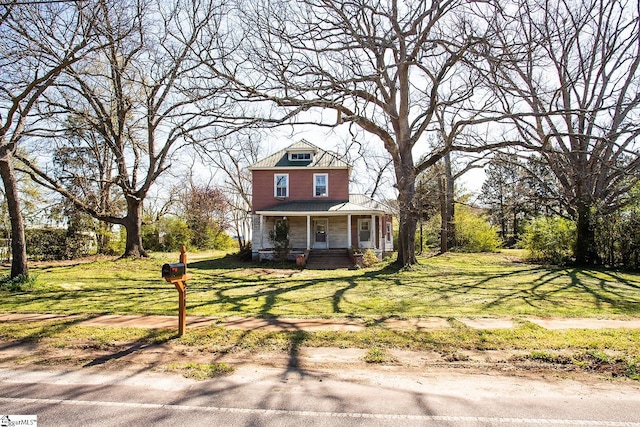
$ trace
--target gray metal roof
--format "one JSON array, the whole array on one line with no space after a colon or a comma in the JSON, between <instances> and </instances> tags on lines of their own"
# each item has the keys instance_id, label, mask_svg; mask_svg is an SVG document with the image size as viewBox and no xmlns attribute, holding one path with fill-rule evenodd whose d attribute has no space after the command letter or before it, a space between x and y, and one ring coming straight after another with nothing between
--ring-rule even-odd
<instances>
[{"instance_id":1,"label":"gray metal roof","mask_svg":"<svg viewBox=\"0 0 640 427\"><path fill-rule=\"evenodd\" d=\"M350 214L369 213L391 213L391 208L364 195L358 194L351 194L349 200L339 201L320 201L316 200L284 202L269 208L261 210L258 212L273 213L285 213L289 214L304 213Z\"/></svg>"},{"instance_id":2,"label":"gray metal roof","mask_svg":"<svg viewBox=\"0 0 640 427\"><path fill-rule=\"evenodd\" d=\"M392 210L389 206L385 204L375 200L363 194L350 194L349 199L350 203L368 207L370 209L378 210L386 212L392 212Z\"/></svg>"},{"instance_id":3,"label":"gray metal roof","mask_svg":"<svg viewBox=\"0 0 640 427\"><path fill-rule=\"evenodd\" d=\"M255 163L250 169L296 168L324 168L328 169L337 168L349 168L349 164L340 158L336 153L324 150L305 140L301 140ZM289 152L303 152L306 151L313 153L312 161L290 161L288 155Z\"/></svg>"}]
</instances>

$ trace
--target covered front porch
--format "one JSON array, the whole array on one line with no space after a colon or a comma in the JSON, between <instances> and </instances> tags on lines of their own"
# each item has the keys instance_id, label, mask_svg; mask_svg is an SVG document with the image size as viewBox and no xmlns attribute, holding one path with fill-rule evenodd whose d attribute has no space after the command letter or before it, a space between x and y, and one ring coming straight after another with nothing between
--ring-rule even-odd
<instances>
[{"instance_id":1,"label":"covered front porch","mask_svg":"<svg viewBox=\"0 0 640 427\"><path fill-rule=\"evenodd\" d=\"M273 244L270 239L269 234L275 227L278 221L287 221L289 228L289 247L293 253L307 253L313 250L346 249L372 249L380 258L386 253L393 252L393 244L391 216L383 210L354 204L347 202L331 203L325 202L321 204L317 202L294 202L287 204L279 205L269 210L256 212L253 218L253 250L255 259L261 259L260 253L269 251L273 249ZM310 207L317 208L311 211Z\"/></svg>"}]
</instances>

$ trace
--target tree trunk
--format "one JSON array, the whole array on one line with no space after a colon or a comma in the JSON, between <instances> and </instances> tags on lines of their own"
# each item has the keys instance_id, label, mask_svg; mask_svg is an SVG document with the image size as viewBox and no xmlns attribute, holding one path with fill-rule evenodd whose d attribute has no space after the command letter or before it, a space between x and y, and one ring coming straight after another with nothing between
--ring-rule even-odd
<instances>
[{"instance_id":1,"label":"tree trunk","mask_svg":"<svg viewBox=\"0 0 640 427\"><path fill-rule=\"evenodd\" d=\"M127 215L124 219L123 225L124 225L126 232L126 242L125 251L122 257L147 257L148 255L143 247L142 240L142 201L141 199L129 196L127 199Z\"/></svg>"},{"instance_id":2,"label":"tree trunk","mask_svg":"<svg viewBox=\"0 0 640 427\"><path fill-rule=\"evenodd\" d=\"M502 198L502 196L500 196L500 202L499 206L500 212L500 216L501 236L503 241L506 242L507 240L507 229L506 218L507 212L505 211L504 204Z\"/></svg>"},{"instance_id":3,"label":"tree trunk","mask_svg":"<svg viewBox=\"0 0 640 427\"><path fill-rule=\"evenodd\" d=\"M509 247L514 247L518 239L519 234L518 229L519 225L518 224L517 211L518 210L514 209L513 216L512 233L512 237L509 242Z\"/></svg>"},{"instance_id":4,"label":"tree trunk","mask_svg":"<svg viewBox=\"0 0 640 427\"><path fill-rule=\"evenodd\" d=\"M455 192L454 187L454 180L451 166L450 153L447 153L444 157L444 164L446 191L446 217L447 239L447 244L448 248L454 247L456 243L455 224L455 203L454 196Z\"/></svg>"},{"instance_id":5,"label":"tree trunk","mask_svg":"<svg viewBox=\"0 0 640 427\"><path fill-rule=\"evenodd\" d=\"M449 241L448 234L448 223L447 194L446 190L445 177L441 177L439 181L439 195L440 207L441 221L440 244L440 253L446 253L449 247L448 245Z\"/></svg>"},{"instance_id":6,"label":"tree trunk","mask_svg":"<svg viewBox=\"0 0 640 427\"><path fill-rule=\"evenodd\" d=\"M396 263L401 266L413 265L417 263L415 252L415 238L417 227L417 221L414 215L410 212L402 211L401 209L400 216L398 248L398 254Z\"/></svg>"},{"instance_id":7,"label":"tree trunk","mask_svg":"<svg viewBox=\"0 0 640 427\"><path fill-rule=\"evenodd\" d=\"M575 253L577 265L591 265L598 262L598 258L595 247L595 232L594 228L591 208L589 204L584 202L579 204L577 211L577 226L576 249Z\"/></svg>"},{"instance_id":8,"label":"tree trunk","mask_svg":"<svg viewBox=\"0 0 640 427\"><path fill-rule=\"evenodd\" d=\"M13 158L10 151L5 148L3 154L0 158L0 175L4 185L11 225L11 244L12 256L11 279L21 275L27 276L28 272L25 237L23 219L20 208L19 195L13 164Z\"/></svg>"},{"instance_id":9,"label":"tree trunk","mask_svg":"<svg viewBox=\"0 0 640 427\"><path fill-rule=\"evenodd\" d=\"M400 214L399 225L398 252L396 263L401 266L413 265L417 263L415 247L415 241L417 226L417 212L414 199L415 195L415 171L412 158L409 154L408 158L402 158L403 164L400 173L396 173L397 179L398 197Z\"/></svg>"}]
</instances>

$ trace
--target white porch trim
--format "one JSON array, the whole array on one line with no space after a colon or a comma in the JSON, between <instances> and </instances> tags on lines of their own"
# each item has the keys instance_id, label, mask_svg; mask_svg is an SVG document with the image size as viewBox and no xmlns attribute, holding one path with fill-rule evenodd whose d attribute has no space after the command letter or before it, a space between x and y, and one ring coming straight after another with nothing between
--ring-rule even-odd
<instances>
[{"instance_id":1,"label":"white porch trim","mask_svg":"<svg viewBox=\"0 0 640 427\"><path fill-rule=\"evenodd\" d=\"M307 233L306 238L306 249L307 251L311 249L311 216L307 214L306 219L306 229Z\"/></svg>"},{"instance_id":2,"label":"white porch trim","mask_svg":"<svg viewBox=\"0 0 640 427\"><path fill-rule=\"evenodd\" d=\"M258 249L263 249L264 247L264 219L263 215L260 215L259 217L260 237L260 248Z\"/></svg>"},{"instance_id":3,"label":"white porch trim","mask_svg":"<svg viewBox=\"0 0 640 427\"><path fill-rule=\"evenodd\" d=\"M370 237L371 241L370 244L372 249L377 249L376 240L376 220L375 222L376 215L372 214L371 217L371 232Z\"/></svg>"}]
</instances>

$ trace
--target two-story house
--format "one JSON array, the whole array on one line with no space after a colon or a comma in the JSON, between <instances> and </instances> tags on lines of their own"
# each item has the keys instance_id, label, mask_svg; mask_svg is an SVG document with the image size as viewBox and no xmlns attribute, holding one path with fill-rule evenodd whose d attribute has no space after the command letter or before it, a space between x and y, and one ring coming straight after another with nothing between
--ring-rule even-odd
<instances>
[{"instance_id":1,"label":"two-story house","mask_svg":"<svg viewBox=\"0 0 640 427\"><path fill-rule=\"evenodd\" d=\"M273 245L269 237L269 232L274 229L277 221L287 221L289 228L289 241L293 253L307 253L326 249L370 248L380 257L393 251L393 233L391 212L387 206L363 195L349 194L350 166L335 154L321 149L305 140L301 141L273 154L251 166L253 189L252 197L253 231L252 250L255 259L268 258Z\"/></svg>"}]
</instances>

